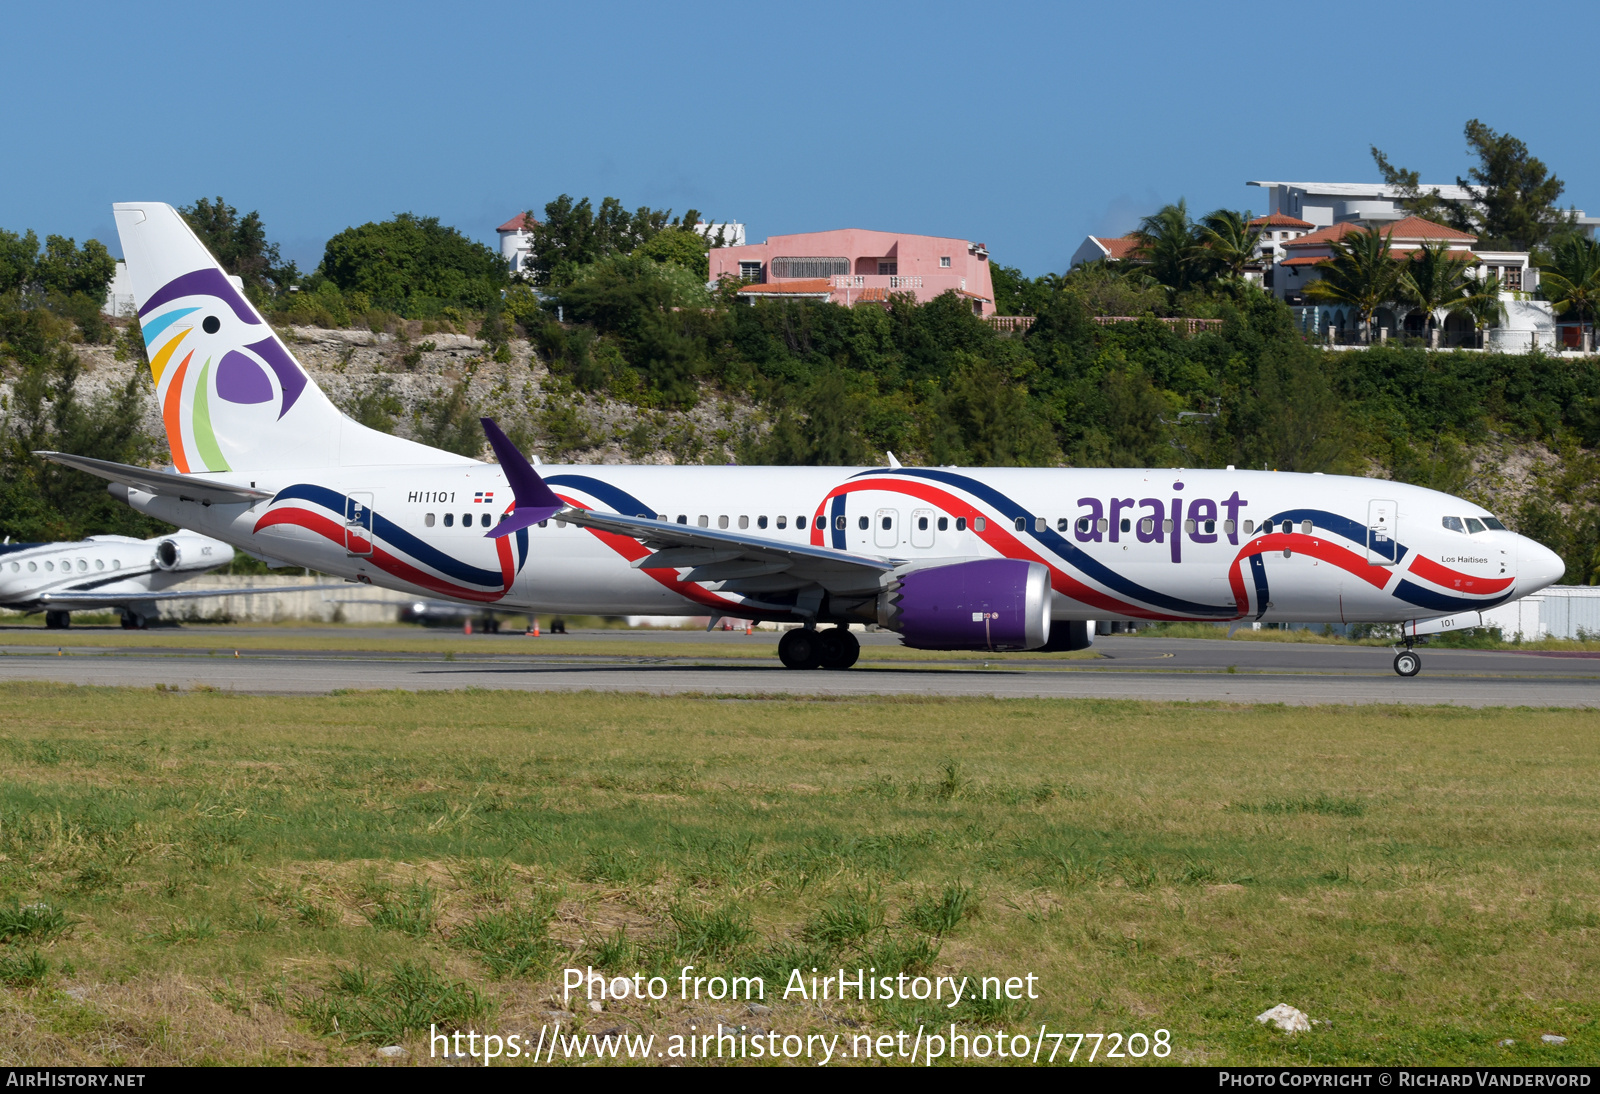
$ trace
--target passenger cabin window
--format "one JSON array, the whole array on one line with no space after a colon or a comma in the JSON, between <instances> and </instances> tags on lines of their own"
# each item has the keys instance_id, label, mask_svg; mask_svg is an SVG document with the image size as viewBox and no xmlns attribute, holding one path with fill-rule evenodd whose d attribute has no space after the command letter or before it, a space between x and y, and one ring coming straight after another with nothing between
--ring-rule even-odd
<instances>
[{"instance_id":1,"label":"passenger cabin window","mask_svg":"<svg viewBox=\"0 0 1600 1094\"><path fill-rule=\"evenodd\" d=\"M937 529L940 531L944 531L948 530L948 518L942 516L937 519Z\"/></svg>"},{"instance_id":2,"label":"passenger cabin window","mask_svg":"<svg viewBox=\"0 0 1600 1094\"><path fill-rule=\"evenodd\" d=\"M1123 517L1120 522L1120 533L1127 533L1131 531L1132 524L1131 518Z\"/></svg>"},{"instance_id":3,"label":"passenger cabin window","mask_svg":"<svg viewBox=\"0 0 1600 1094\"><path fill-rule=\"evenodd\" d=\"M1015 518L1014 523L1014 529L1017 531L1026 531L1026 519L1020 516Z\"/></svg>"},{"instance_id":4,"label":"passenger cabin window","mask_svg":"<svg viewBox=\"0 0 1600 1094\"><path fill-rule=\"evenodd\" d=\"M886 531L891 529L892 523L892 519L888 517L883 517L881 523L882 525L882 529Z\"/></svg>"},{"instance_id":5,"label":"passenger cabin window","mask_svg":"<svg viewBox=\"0 0 1600 1094\"><path fill-rule=\"evenodd\" d=\"M473 518L471 513L462 513L462 525L464 528L472 526Z\"/></svg>"},{"instance_id":6,"label":"passenger cabin window","mask_svg":"<svg viewBox=\"0 0 1600 1094\"><path fill-rule=\"evenodd\" d=\"M1301 530L1302 534L1309 535L1313 533L1313 522L1309 520L1301 521Z\"/></svg>"},{"instance_id":7,"label":"passenger cabin window","mask_svg":"<svg viewBox=\"0 0 1600 1094\"><path fill-rule=\"evenodd\" d=\"M1469 534L1474 534L1482 532L1486 530L1482 521L1476 518L1467 518L1466 521L1467 530Z\"/></svg>"},{"instance_id":8,"label":"passenger cabin window","mask_svg":"<svg viewBox=\"0 0 1600 1094\"><path fill-rule=\"evenodd\" d=\"M102 570L106 567L103 559L96 559L95 564L97 570Z\"/></svg>"},{"instance_id":9,"label":"passenger cabin window","mask_svg":"<svg viewBox=\"0 0 1600 1094\"><path fill-rule=\"evenodd\" d=\"M1236 529L1236 520L1230 519L1223 522L1224 532L1231 535L1235 533ZM1208 531L1209 527L1211 522L1208 522Z\"/></svg>"},{"instance_id":10,"label":"passenger cabin window","mask_svg":"<svg viewBox=\"0 0 1600 1094\"><path fill-rule=\"evenodd\" d=\"M738 519L738 527L742 530L747 530L749 527L749 519L747 515L740 515Z\"/></svg>"},{"instance_id":11,"label":"passenger cabin window","mask_svg":"<svg viewBox=\"0 0 1600 1094\"><path fill-rule=\"evenodd\" d=\"M432 512L425 514L424 521L424 526L430 528L434 527L436 522L435 516Z\"/></svg>"},{"instance_id":12,"label":"passenger cabin window","mask_svg":"<svg viewBox=\"0 0 1600 1094\"><path fill-rule=\"evenodd\" d=\"M688 517L684 514L679 514L676 519L676 523L680 525L687 525L688 521Z\"/></svg>"},{"instance_id":13,"label":"passenger cabin window","mask_svg":"<svg viewBox=\"0 0 1600 1094\"><path fill-rule=\"evenodd\" d=\"M917 526L919 531L926 531L929 527L929 521L927 517L923 516L918 518Z\"/></svg>"},{"instance_id":14,"label":"passenger cabin window","mask_svg":"<svg viewBox=\"0 0 1600 1094\"><path fill-rule=\"evenodd\" d=\"M768 518L764 515L762 515L757 517L757 524L758 528L763 529L767 528L768 524Z\"/></svg>"},{"instance_id":15,"label":"passenger cabin window","mask_svg":"<svg viewBox=\"0 0 1600 1094\"><path fill-rule=\"evenodd\" d=\"M709 527L709 516L703 514L698 516L698 527L705 528Z\"/></svg>"},{"instance_id":16,"label":"passenger cabin window","mask_svg":"<svg viewBox=\"0 0 1600 1094\"><path fill-rule=\"evenodd\" d=\"M37 568L37 563L31 560L28 564L28 570L31 572L36 572Z\"/></svg>"},{"instance_id":17,"label":"passenger cabin window","mask_svg":"<svg viewBox=\"0 0 1600 1094\"><path fill-rule=\"evenodd\" d=\"M490 527L492 523L492 517L489 512L485 512L480 515L480 526L486 528Z\"/></svg>"},{"instance_id":18,"label":"passenger cabin window","mask_svg":"<svg viewBox=\"0 0 1600 1094\"><path fill-rule=\"evenodd\" d=\"M776 518L776 528L780 530L787 528L787 517L784 515L778 515Z\"/></svg>"},{"instance_id":19,"label":"passenger cabin window","mask_svg":"<svg viewBox=\"0 0 1600 1094\"><path fill-rule=\"evenodd\" d=\"M1104 533L1109 531L1110 521L1105 518L1100 518L1097 523L1099 532Z\"/></svg>"},{"instance_id":20,"label":"passenger cabin window","mask_svg":"<svg viewBox=\"0 0 1600 1094\"><path fill-rule=\"evenodd\" d=\"M807 519L804 515L796 517L796 528L802 530L806 528L807 524Z\"/></svg>"},{"instance_id":21,"label":"passenger cabin window","mask_svg":"<svg viewBox=\"0 0 1600 1094\"><path fill-rule=\"evenodd\" d=\"M847 526L846 518L842 515L835 518L835 530L845 530ZM866 518L862 518L863 522Z\"/></svg>"},{"instance_id":22,"label":"passenger cabin window","mask_svg":"<svg viewBox=\"0 0 1600 1094\"><path fill-rule=\"evenodd\" d=\"M867 530L869 526L869 518L865 516L858 517L858 526L860 530Z\"/></svg>"},{"instance_id":23,"label":"passenger cabin window","mask_svg":"<svg viewBox=\"0 0 1600 1094\"><path fill-rule=\"evenodd\" d=\"M113 560L112 566L113 570L120 570L121 566L120 560Z\"/></svg>"},{"instance_id":24,"label":"passenger cabin window","mask_svg":"<svg viewBox=\"0 0 1600 1094\"><path fill-rule=\"evenodd\" d=\"M982 532L986 530L986 519L980 516L975 518L973 524L974 530L978 532Z\"/></svg>"},{"instance_id":25,"label":"passenger cabin window","mask_svg":"<svg viewBox=\"0 0 1600 1094\"><path fill-rule=\"evenodd\" d=\"M1255 527L1253 521L1248 519L1244 521L1244 531L1246 535L1254 534Z\"/></svg>"},{"instance_id":26,"label":"passenger cabin window","mask_svg":"<svg viewBox=\"0 0 1600 1094\"><path fill-rule=\"evenodd\" d=\"M965 531L967 527L967 519L964 517L958 517L956 521L956 531Z\"/></svg>"}]
</instances>

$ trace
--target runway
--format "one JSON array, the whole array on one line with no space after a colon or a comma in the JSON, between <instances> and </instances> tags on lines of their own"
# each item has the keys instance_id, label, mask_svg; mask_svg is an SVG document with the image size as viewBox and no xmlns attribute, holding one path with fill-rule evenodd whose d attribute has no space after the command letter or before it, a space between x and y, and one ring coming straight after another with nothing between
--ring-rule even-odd
<instances>
[{"instance_id":1,"label":"runway","mask_svg":"<svg viewBox=\"0 0 1600 1094\"><path fill-rule=\"evenodd\" d=\"M345 689L427 690L481 688L544 691L604 690L664 694L852 696L883 695L1018 698L1097 698L1303 705L1394 703L1595 708L1600 705L1600 655L1424 649L1422 675L1402 680L1391 669L1392 652L1382 648L1112 636L1097 640L1095 660L1062 660L972 656L955 660L867 661L847 671L787 671L773 659L747 657L753 645L775 645L775 636L613 631L584 632L571 640L616 647L614 652L563 654L560 637L482 636L467 653L390 653L296 649L295 630L209 627L184 631L218 639L213 649L148 646L134 650L114 643L55 648L9 644L0 631L0 681L32 680L106 686L208 688L263 694L317 695ZM228 637L244 634L281 639L281 649L244 649L234 658ZM629 646L682 644L682 656L641 656ZM418 635L417 629L373 629L352 634ZM893 635L867 635L867 646L895 644ZM721 656L719 643L737 651L746 657Z\"/></svg>"}]
</instances>

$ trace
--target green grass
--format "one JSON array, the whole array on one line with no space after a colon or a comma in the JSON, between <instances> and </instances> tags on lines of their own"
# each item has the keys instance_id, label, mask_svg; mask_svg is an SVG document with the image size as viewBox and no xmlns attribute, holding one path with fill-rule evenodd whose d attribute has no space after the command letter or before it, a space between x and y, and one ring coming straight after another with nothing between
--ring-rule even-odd
<instances>
[{"instance_id":1,"label":"green grass","mask_svg":"<svg viewBox=\"0 0 1600 1094\"><path fill-rule=\"evenodd\" d=\"M1171 1031L1176 1063L1582 1063L1595 1058L1600 952L1600 719L1591 711L1393 707L1302 708L1083 701L705 699L491 692L355 693L311 699L7 684L0 698L0 1064L368 1062L375 1045L400 1042L425 1059L427 1026L534 1031L560 1006L561 968L767 975L775 1030L914 1029L919 1022L1025 1023L1072 1031ZM774 999L791 968L840 967L939 975L1038 976L1039 1000L989 1001L954 1013L930 1002L808 1005ZM733 1014L725 1004L668 1002L563 1012L570 1026L671 1032ZM1255 1024L1253 1016L1283 1002L1324 1023L1292 1040Z\"/></svg>"}]
</instances>

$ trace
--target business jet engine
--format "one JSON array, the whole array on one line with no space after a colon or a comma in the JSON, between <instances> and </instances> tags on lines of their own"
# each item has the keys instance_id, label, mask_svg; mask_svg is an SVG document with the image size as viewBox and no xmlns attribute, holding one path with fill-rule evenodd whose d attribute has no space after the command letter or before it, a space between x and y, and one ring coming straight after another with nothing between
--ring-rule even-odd
<instances>
[{"instance_id":1,"label":"business jet engine","mask_svg":"<svg viewBox=\"0 0 1600 1094\"><path fill-rule=\"evenodd\" d=\"M1050 640L1052 594L1048 568L1040 563L1009 559L985 559L911 570L900 575L878 598L878 624L901 633L905 646L918 649L991 651L1037 649Z\"/></svg>"}]
</instances>

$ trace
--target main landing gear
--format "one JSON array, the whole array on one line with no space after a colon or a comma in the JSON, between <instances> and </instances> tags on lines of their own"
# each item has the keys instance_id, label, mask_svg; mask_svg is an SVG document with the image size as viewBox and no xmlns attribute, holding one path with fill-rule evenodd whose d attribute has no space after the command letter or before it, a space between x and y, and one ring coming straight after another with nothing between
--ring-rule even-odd
<instances>
[{"instance_id":1,"label":"main landing gear","mask_svg":"<svg viewBox=\"0 0 1600 1094\"><path fill-rule=\"evenodd\" d=\"M1417 675L1421 668L1420 656L1409 647L1397 653L1394 660L1394 670L1399 676L1409 678Z\"/></svg>"},{"instance_id":2,"label":"main landing gear","mask_svg":"<svg viewBox=\"0 0 1600 1094\"><path fill-rule=\"evenodd\" d=\"M816 668L845 669L854 665L859 657L860 649L859 642L846 627L838 627L822 631L810 628L798 628L786 632L779 641L778 654L784 666L793 669L812 669Z\"/></svg>"}]
</instances>

